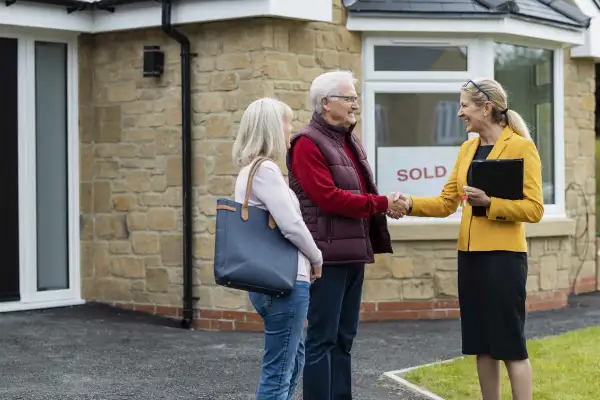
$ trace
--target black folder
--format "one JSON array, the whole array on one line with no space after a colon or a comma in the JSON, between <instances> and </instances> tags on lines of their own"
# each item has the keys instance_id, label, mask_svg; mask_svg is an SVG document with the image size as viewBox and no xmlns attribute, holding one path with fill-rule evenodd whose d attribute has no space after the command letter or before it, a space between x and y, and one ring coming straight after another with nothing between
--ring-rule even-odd
<instances>
[{"instance_id":1,"label":"black folder","mask_svg":"<svg viewBox=\"0 0 600 400\"><path fill-rule=\"evenodd\" d=\"M511 200L519 200L523 199L524 170L524 159L493 159L491 160L473 160L471 165L472 183L473 187L483 190L489 197L493 197ZM486 212L485 207L473 207L473 216L486 216Z\"/></svg>"}]
</instances>

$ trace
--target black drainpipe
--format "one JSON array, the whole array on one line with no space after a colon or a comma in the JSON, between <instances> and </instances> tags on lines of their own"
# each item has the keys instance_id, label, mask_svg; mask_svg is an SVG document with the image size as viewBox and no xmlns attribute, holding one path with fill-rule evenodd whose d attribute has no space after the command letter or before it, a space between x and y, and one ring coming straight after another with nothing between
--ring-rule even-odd
<instances>
[{"instance_id":1,"label":"black drainpipe","mask_svg":"<svg viewBox=\"0 0 600 400\"><path fill-rule=\"evenodd\" d=\"M192 230L193 226L192 213L192 182L191 175L192 171L191 134L191 84L190 80L192 55L189 38L172 26L171 21L172 0L162 0L162 28L165 33L179 43L181 47L181 97L182 119L182 179L183 223L183 318L181 322L182 328L191 329L193 320L192 261Z\"/></svg>"}]
</instances>

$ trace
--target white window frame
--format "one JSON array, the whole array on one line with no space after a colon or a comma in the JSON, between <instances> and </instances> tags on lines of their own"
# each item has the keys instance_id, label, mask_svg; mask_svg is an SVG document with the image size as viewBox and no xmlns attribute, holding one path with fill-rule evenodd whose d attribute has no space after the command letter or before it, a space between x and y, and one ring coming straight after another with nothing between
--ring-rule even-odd
<instances>
[{"instance_id":1,"label":"white window frame","mask_svg":"<svg viewBox=\"0 0 600 400\"><path fill-rule=\"evenodd\" d=\"M81 304L80 259L79 206L79 170L78 83L78 47L77 34L42 30L13 28L0 29L0 37L18 39L18 142L19 216L19 261L20 301L0 303L0 312L33 309ZM37 291L36 166L35 76L35 41L52 42L67 44L67 119L68 138L67 142L68 168L67 186L68 190L68 230L69 288L63 290Z\"/></svg>"},{"instance_id":2,"label":"white window frame","mask_svg":"<svg viewBox=\"0 0 600 400\"><path fill-rule=\"evenodd\" d=\"M494 77L494 47L496 42L541 48L554 51L553 75L554 97L554 182L555 200L554 204L545 205L544 219L565 218L564 129L564 80L563 49L557 45L530 39L516 40L498 39L491 37L472 39L440 37L363 36L363 123L364 129L362 138L369 160L374 163L376 153L375 134L375 94L379 92L384 93L455 93L459 95L460 88L466 80L486 76ZM379 45L392 46L430 46L467 47L467 71L374 71L374 47ZM439 219L406 217L399 220L388 219L391 224L399 224L411 222L445 221ZM460 206L458 211L444 220L451 222L461 218ZM377 166L373 164L375 178L377 175Z\"/></svg>"}]
</instances>

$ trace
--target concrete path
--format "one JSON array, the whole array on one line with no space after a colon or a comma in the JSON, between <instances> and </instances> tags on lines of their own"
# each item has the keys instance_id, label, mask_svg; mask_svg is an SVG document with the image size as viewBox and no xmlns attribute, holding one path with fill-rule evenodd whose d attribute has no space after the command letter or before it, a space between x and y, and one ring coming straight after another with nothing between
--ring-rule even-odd
<instances>
[{"instance_id":1,"label":"concrete path","mask_svg":"<svg viewBox=\"0 0 600 400\"><path fill-rule=\"evenodd\" d=\"M87 305L78 307L30 312L0 314L0 336L2 347L0 362L0 400L65 400L180 399L233 400L252 399L258 378L262 339L261 334L184 331L166 320L98 305ZM355 350L355 400L421 400L418 396L403 392L387 381L377 381L383 372L453 357L460 354L460 326L458 320L446 321L415 321L361 324ZM600 294L575 297L569 309L529 314L528 331L530 337L560 333L585 326L600 325Z\"/></svg>"}]
</instances>

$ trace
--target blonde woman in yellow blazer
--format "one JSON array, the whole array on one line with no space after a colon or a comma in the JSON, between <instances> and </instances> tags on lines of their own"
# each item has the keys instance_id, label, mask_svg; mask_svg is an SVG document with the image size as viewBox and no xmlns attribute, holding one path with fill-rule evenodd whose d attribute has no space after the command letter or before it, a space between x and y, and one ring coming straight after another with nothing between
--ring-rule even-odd
<instances>
[{"instance_id":1,"label":"blonde woman in yellow blazer","mask_svg":"<svg viewBox=\"0 0 600 400\"><path fill-rule=\"evenodd\" d=\"M528 400L532 399L532 374L524 335L527 265L527 247L524 222L538 223L544 214L540 157L524 121L518 113L508 108L506 92L498 82L488 79L469 81L462 87L458 117L465 120L468 132L477 132L479 137L468 140L461 147L453 170L440 195L433 197L405 197L409 208L408 215L426 217L446 217L454 213L462 200L463 206L458 243L458 281L461 318L463 353L477 356L477 368L483 400L500 400L500 361L504 361L510 378L514 400ZM524 158L524 195L522 200L509 200L489 197L481 190L471 187L470 168L472 159L493 159ZM474 206L482 211L481 216L473 215Z\"/></svg>"}]
</instances>

